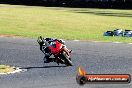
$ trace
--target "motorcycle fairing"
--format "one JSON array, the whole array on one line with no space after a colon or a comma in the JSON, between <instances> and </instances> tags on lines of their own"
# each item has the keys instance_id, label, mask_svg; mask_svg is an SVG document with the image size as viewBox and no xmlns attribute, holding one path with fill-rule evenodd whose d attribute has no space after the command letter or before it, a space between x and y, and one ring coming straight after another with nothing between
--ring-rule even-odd
<instances>
[{"instance_id":1,"label":"motorcycle fairing","mask_svg":"<svg viewBox=\"0 0 132 88\"><path fill-rule=\"evenodd\" d=\"M62 47L62 44L57 41L55 41L54 44L48 47L51 52L51 53L55 54L58 53ZM54 45L55 44L55 45Z\"/></svg>"}]
</instances>

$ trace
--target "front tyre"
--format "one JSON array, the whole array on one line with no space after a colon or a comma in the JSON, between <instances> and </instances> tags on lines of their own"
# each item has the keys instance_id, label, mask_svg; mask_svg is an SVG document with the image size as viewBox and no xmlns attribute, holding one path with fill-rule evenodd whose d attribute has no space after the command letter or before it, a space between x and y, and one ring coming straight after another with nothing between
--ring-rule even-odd
<instances>
[{"instance_id":1,"label":"front tyre","mask_svg":"<svg viewBox=\"0 0 132 88\"><path fill-rule=\"evenodd\" d=\"M64 64L67 66L72 66L72 62L69 57L64 51L61 55L61 59L64 60Z\"/></svg>"}]
</instances>

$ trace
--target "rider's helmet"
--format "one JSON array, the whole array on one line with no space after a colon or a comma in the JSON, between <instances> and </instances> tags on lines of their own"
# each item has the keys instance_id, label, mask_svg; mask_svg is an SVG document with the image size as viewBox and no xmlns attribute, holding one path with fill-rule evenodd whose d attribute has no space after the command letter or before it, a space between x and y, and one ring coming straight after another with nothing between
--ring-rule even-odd
<instances>
[{"instance_id":1,"label":"rider's helmet","mask_svg":"<svg viewBox=\"0 0 132 88\"><path fill-rule=\"evenodd\" d=\"M53 39L51 38L45 38L46 41L51 41Z\"/></svg>"}]
</instances>

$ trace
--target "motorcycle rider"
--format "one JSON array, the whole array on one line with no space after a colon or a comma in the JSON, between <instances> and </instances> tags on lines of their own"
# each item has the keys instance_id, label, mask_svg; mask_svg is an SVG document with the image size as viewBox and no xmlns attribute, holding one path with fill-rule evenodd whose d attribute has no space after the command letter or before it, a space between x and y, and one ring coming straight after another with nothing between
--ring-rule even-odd
<instances>
[{"instance_id":1,"label":"motorcycle rider","mask_svg":"<svg viewBox=\"0 0 132 88\"><path fill-rule=\"evenodd\" d=\"M40 44L40 49L45 55L44 59L44 63L48 63L53 61L53 59L49 58L52 54L50 52L48 48L50 46L52 46L54 41L57 41L63 44L63 47L66 52L68 50L67 54L69 55L69 52L70 54L72 50L69 50L66 48L65 41L61 39L57 40L59 39L49 38L42 38L42 36L38 37L40 38L40 41L37 42L42 42L38 44ZM45 48L44 46L43 48L43 44L45 44ZM44 50L42 49L44 48ZM58 61L58 63L59 63L59 62Z\"/></svg>"}]
</instances>

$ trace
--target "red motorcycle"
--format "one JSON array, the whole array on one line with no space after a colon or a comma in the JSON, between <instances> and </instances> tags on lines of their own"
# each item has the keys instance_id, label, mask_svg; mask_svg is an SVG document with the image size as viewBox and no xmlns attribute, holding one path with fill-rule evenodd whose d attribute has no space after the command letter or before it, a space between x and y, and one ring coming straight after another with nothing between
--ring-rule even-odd
<instances>
[{"instance_id":1,"label":"red motorcycle","mask_svg":"<svg viewBox=\"0 0 132 88\"><path fill-rule=\"evenodd\" d=\"M71 55L70 57L71 52L64 46L64 44L57 40L55 40L51 42L50 43L47 47L46 41L45 43L42 38L38 38L38 40L37 40L42 49L40 50L44 53L44 55L48 48L48 52L50 53L50 57L52 54L55 58L54 57L55 60L54 61L59 64L59 63L64 64L67 66L72 66Z\"/></svg>"}]
</instances>

